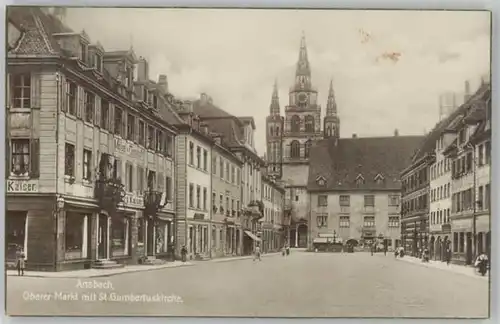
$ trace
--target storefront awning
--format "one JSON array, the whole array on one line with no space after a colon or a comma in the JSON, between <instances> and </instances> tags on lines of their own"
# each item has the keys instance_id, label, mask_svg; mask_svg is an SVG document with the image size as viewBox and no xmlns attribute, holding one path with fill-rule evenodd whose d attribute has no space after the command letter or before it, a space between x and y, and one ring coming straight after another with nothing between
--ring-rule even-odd
<instances>
[{"instance_id":1,"label":"storefront awning","mask_svg":"<svg viewBox=\"0 0 500 324\"><path fill-rule=\"evenodd\" d=\"M328 238L318 237L313 239L313 243L329 243L329 242Z\"/></svg>"},{"instance_id":2,"label":"storefront awning","mask_svg":"<svg viewBox=\"0 0 500 324\"><path fill-rule=\"evenodd\" d=\"M257 242L261 242L261 239L252 233L253 232L248 231L244 231L245 233L246 234L255 241Z\"/></svg>"}]
</instances>

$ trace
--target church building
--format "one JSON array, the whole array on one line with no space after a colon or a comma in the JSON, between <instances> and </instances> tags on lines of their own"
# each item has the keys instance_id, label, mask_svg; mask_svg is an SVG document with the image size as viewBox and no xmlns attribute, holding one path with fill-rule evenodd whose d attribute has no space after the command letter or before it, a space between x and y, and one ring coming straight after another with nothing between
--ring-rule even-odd
<instances>
[{"instance_id":1,"label":"church building","mask_svg":"<svg viewBox=\"0 0 500 324\"><path fill-rule=\"evenodd\" d=\"M370 240L383 235L390 244L395 244L400 233L399 218L399 206L400 188L399 173L407 166L412 155L424 136L399 136L396 131L394 136L373 138L340 138L340 119L338 115L333 82L330 85L326 107L326 114L322 120L321 107L318 103L318 91L313 87L311 77L311 68L308 58L305 37L303 34L301 41L294 83L289 91L288 103L282 117L280 109L277 83L274 84L269 115L266 119L266 135L268 164L268 173L283 181L286 185L285 202L285 212L291 214L291 222L288 241L292 247L312 247L313 240L330 236L345 240L355 239L357 243L362 243L364 238Z\"/></svg>"}]
</instances>

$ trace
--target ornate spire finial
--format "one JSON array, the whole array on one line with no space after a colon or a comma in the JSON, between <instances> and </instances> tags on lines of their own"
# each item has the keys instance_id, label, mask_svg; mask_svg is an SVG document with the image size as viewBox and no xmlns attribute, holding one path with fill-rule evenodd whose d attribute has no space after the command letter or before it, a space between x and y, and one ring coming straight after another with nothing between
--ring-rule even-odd
<instances>
[{"instance_id":1,"label":"ornate spire finial","mask_svg":"<svg viewBox=\"0 0 500 324\"><path fill-rule=\"evenodd\" d=\"M333 85L333 77L330 81L330 85L328 97L327 101L326 116L336 116L337 114L337 110L335 96Z\"/></svg>"},{"instance_id":2,"label":"ornate spire finial","mask_svg":"<svg viewBox=\"0 0 500 324\"><path fill-rule=\"evenodd\" d=\"M272 96L270 107L270 115L280 115L280 111L279 100L278 90L277 79L275 79L273 87L273 91Z\"/></svg>"},{"instance_id":3,"label":"ornate spire finial","mask_svg":"<svg viewBox=\"0 0 500 324\"><path fill-rule=\"evenodd\" d=\"M308 58L306 40L304 31L302 31L302 35L300 44L299 57L297 65L296 76L301 76L299 75L310 77L310 68Z\"/></svg>"},{"instance_id":4,"label":"ornate spire finial","mask_svg":"<svg viewBox=\"0 0 500 324\"><path fill-rule=\"evenodd\" d=\"M331 78L330 83L329 92L329 96L334 96L333 82L333 78Z\"/></svg>"}]
</instances>

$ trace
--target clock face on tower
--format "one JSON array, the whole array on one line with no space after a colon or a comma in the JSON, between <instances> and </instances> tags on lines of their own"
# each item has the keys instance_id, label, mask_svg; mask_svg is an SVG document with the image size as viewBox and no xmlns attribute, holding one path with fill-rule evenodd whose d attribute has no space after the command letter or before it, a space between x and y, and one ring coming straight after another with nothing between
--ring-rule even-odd
<instances>
[{"instance_id":1,"label":"clock face on tower","mask_svg":"<svg viewBox=\"0 0 500 324\"><path fill-rule=\"evenodd\" d=\"M307 102L308 96L306 93L299 93L298 97L298 101L301 103L303 103L303 104Z\"/></svg>"}]
</instances>

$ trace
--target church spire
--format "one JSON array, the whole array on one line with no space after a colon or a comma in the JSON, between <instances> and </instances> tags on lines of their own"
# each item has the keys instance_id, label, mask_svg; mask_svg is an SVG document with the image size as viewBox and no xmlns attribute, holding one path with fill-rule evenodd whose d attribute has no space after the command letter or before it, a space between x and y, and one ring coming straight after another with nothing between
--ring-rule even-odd
<instances>
[{"instance_id":1,"label":"church spire","mask_svg":"<svg viewBox=\"0 0 500 324\"><path fill-rule=\"evenodd\" d=\"M331 79L330 82L329 94L328 95L326 112L326 116L336 116L337 114L337 108L336 104L335 95L333 87L333 79Z\"/></svg>"},{"instance_id":2,"label":"church spire","mask_svg":"<svg viewBox=\"0 0 500 324\"><path fill-rule=\"evenodd\" d=\"M311 76L310 66L309 64L307 50L305 35L304 31L303 30L302 34L299 53L299 56L297 64L296 72L296 76L305 76L310 78Z\"/></svg>"},{"instance_id":3,"label":"church spire","mask_svg":"<svg viewBox=\"0 0 500 324\"><path fill-rule=\"evenodd\" d=\"M279 102L278 89L277 80L275 79L273 87L273 91L271 100L270 109L270 115L280 115L280 107Z\"/></svg>"}]
</instances>

